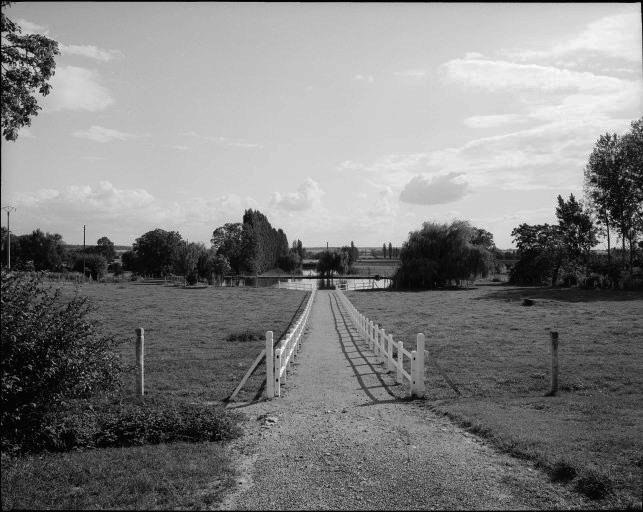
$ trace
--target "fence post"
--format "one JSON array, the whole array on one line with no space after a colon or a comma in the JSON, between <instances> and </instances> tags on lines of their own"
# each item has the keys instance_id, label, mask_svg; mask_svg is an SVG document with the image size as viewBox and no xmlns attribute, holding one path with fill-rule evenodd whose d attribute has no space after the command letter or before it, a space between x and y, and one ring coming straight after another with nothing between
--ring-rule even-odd
<instances>
[{"instance_id":1,"label":"fence post","mask_svg":"<svg viewBox=\"0 0 643 512\"><path fill-rule=\"evenodd\" d=\"M547 396L556 396L558 391L558 375L559 371L558 360L558 344L559 346L558 332L553 331L550 332L551 344L551 353L552 357L551 366L552 367L551 374L551 389Z\"/></svg>"},{"instance_id":2,"label":"fence post","mask_svg":"<svg viewBox=\"0 0 643 512\"><path fill-rule=\"evenodd\" d=\"M394 343L392 335L389 334L387 340L388 340L387 363L387 371L390 372L392 371L394 363L393 360L393 343Z\"/></svg>"},{"instance_id":3,"label":"fence post","mask_svg":"<svg viewBox=\"0 0 643 512\"><path fill-rule=\"evenodd\" d=\"M378 356L379 358L379 350L380 344L379 346L380 336L380 329L378 324L374 324L374 352L377 358Z\"/></svg>"},{"instance_id":4,"label":"fence post","mask_svg":"<svg viewBox=\"0 0 643 512\"><path fill-rule=\"evenodd\" d=\"M416 355L416 374L415 378L416 382L416 396L419 398L423 398L425 390L424 375L424 361L425 341L425 337L423 333L418 333L416 338L417 342Z\"/></svg>"},{"instance_id":5,"label":"fence post","mask_svg":"<svg viewBox=\"0 0 643 512\"><path fill-rule=\"evenodd\" d=\"M275 396L280 397L280 375L282 366L282 362L281 358L282 354L282 348L280 348L275 351L275 367L274 380ZM284 374L285 377L285 371Z\"/></svg>"},{"instance_id":6,"label":"fence post","mask_svg":"<svg viewBox=\"0 0 643 512\"><path fill-rule=\"evenodd\" d=\"M374 325L372 320L371 319L368 323L368 334L369 346L372 350L373 348L374 340L373 335Z\"/></svg>"},{"instance_id":7,"label":"fence post","mask_svg":"<svg viewBox=\"0 0 643 512\"><path fill-rule=\"evenodd\" d=\"M397 367L396 380L398 383L402 381L403 355L403 342L400 340L397 345Z\"/></svg>"},{"instance_id":8,"label":"fence post","mask_svg":"<svg viewBox=\"0 0 643 512\"><path fill-rule=\"evenodd\" d=\"M136 361L136 396L144 396L144 328L137 328L135 331L137 336L135 349Z\"/></svg>"},{"instance_id":9,"label":"fence post","mask_svg":"<svg viewBox=\"0 0 643 512\"><path fill-rule=\"evenodd\" d=\"M267 331L266 335L266 390L267 398L272 399L275 395L274 363L273 331Z\"/></svg>"},{"instance_id":10,"label":"fence post","mask_svg":"<svg viewBox=\"0 0 643 512\"><path fill-rule=\"evenodd\" d=\"M415 350L411 352L411 366L410 370L411 382L410 391L411 397L415 397L417 394L417 353Z\"/></svg>"}]
</instances>

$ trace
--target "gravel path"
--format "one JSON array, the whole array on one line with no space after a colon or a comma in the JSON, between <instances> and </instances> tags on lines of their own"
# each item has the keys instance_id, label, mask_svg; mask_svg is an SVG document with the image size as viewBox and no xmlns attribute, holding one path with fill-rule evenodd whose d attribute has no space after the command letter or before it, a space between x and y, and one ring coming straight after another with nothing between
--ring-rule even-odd
<instances>
[{"instance_id":1,"label":"gravel path","mask_svg":"<svg viewBox=\"0 0 643 512\"><path fill-rule=\"evenodd\" d=\"M300 355L282 390L282 398L235 406L249 416L245 436L230 447L239 463L240 475L237 490L226 498L221 508L229 510L244 509L505 509L586 508L592 506L578 495L550 482L545 475L528 464L496 451L444 418L401 398L405 396L406 389L385 372L359 336L334 292L318 291Z\"/></svg>"}]
</instances>

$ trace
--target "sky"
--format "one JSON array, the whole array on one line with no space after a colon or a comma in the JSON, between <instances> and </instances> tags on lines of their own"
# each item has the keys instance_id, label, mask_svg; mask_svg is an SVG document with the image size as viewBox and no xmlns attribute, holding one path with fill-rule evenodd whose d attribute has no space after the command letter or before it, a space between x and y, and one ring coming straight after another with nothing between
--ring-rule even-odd
<instances>
[{"instance_id":1,"label":"sky","mask_svg":"<svg viewBox=\"0 0 643 512\"><path fill-rule=\"evenodd\" d=\"M384 242L399 246L426 221L441 222L463 219L492 232L498 248L513 248L510 231L521 223L554 223L557 195L583 197L583 171L597 138L605 132L626 134L632 121L643 115L643 76L640 3L527 4L523 3L188 3L29 2L13 4L4 12L28 33L41 33L60 42L52 93L38 101L43 108L14 143L1 140L2 204L17 207L11 215L11 232L22 235L37 228L61 234L68 244L82 243L85 224L88 244L105 235L118 245L131 243L151 229L179 230L184 239L208 244L213 230L227 222L240 222L246 208L258 209L291 240L300 239L305 247L346 245L381 247Z\"/></svg>"}]
</instances>

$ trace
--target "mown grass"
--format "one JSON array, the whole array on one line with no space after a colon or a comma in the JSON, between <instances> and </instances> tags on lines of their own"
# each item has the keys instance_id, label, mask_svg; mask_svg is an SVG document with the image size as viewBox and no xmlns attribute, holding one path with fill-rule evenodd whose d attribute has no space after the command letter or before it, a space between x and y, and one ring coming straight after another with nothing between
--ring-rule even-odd
<instances>
[{"instance_id":1,"label":"mown grass","mask_svg":"<svg viewBox=\"0 0 643 512\"><path fill-rule=\"evenodd\" d=\"M191 289L135 282L118 284L88 284L80 286L79 293L89 296L97 307L95 316L102 324L102 328L126 341L121 347L126 361L134 365L135 327L145 328L145 388L147 401L173 399L218 407L229 396L264 346L263 333L273 329L276 340L282 335L305 298L305 292L257 288L219 288ZM215 506L225 491L235 484L235 470L221 443L180 443L40 454L15 458L2 457L2 509L22 508L87 509L202 509ZM260 393L265 375L260 366L236 399L251 399ZM125 375L124 397L132 400L135 387L134 374ZM62 283L65 295L75 294L75 285Z\"/></svg>"},{"instance_id":2,"label":"mown grass","mask_svg":"<svg viewBox=\"0 0 643 512\"><path fill-rule=\"evenodd\" d=\"M555 480L568 482L580 491L611 506L640 506L642 490L641 478L643 438L643 378L640 371L643 352L643 293L597 290L522 288L488 284L475 289L416 292L351 292L346 294L359 310L409 346L414 346L416 332L426 333L429 358L435 359L463 394L459 398L430 363L426 367L427 398L425 405L445 414L514 455L537 461ZM550 331L559 331L560 391L557 397L544 397L550 388ZM522 306L522 298L534 298L534 306Z\"/></svg>"}]
</instances>

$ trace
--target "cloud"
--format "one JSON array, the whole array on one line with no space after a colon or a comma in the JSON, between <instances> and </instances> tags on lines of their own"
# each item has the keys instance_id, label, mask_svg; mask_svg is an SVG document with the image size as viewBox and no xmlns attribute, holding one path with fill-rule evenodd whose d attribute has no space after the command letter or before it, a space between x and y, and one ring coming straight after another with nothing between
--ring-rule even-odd
<instances>
[{"instance_id":1,"label":"cloud","mask_svg":"<svg viewBox=\"0 0 643 512\"><path fill-rule=\"evenodd\" d=\"M243 139L237 139L226 137L220 136L216 137L204 135L199 134L193 131L189 131L181 134L182 136L191 137L198 139L216 143L216 144L227 147L248 148L260 148L263 146L256 143L253 143Z\"/></svg>"},{"instance_id":2,"label":"cloud","mask_svg":"<svg viewBox=\"0 0 643 512\"><path fill-rule=\"evenodd\" d=\"M408 70L394 72L395 76L411 78L422 78L426 77L428 73L427 70L421 69L410 69Z\"/></svg>"},{"instance_id":3,"label":"cloud","mask_svg":"<svg viewBox=\"0 0 643 512\"><path fill-rule=\"evenodd\" d=\"M373 83L374 81L374 77L371 75L366 75L358 74L354 76L354 80L358 81L362 81L370 83Z\"/></svg>"},{"instance_id":4,"label":"cloud","mask_svg":"<svg viewBox=\"0 0 643 512\"><path fill-rule=\"evenodd\" d=\"M53 213L69 211L90 211L101 214L112 213L139 208L150 204L154 200L153 196L143 189L119 189L115 187L108 181L100 181L97 187L72 185L62 190L48 189L42 189L31 194L21 195L16 198L17 203L25 207L42 209Z\"/></svg>"},{"instance_id":5,"label":"cloud","mask_svg":"<svg viewBox=\"0 0 643 512\"><path fill-rule=\"evenodd\" d=\"M90 58L96 60L106 62L123 55L121 51L117 50L108 50L99 48L93 45L68 45L62 44L60 47L62 55L76 55Z\"/></svg>"},{"instance_id":6,"label":"cloud","mask_svg":"<svg viewBox=\"0 0 643 512\"><path fill-rule=\"evenodd\" d=\"M283 194L276 192L272 195L271 204L279 209L291 211L299 211L308 210L318 206L324 193L317 182L308 177L298 188L296 192L291 192Z\"/></svg>"},{"instance_id":7,"label":"cloud","mask_svg":"<svg viewBox=\"0 0 643 512\"><path fill-rule=\"evenodd\" d=\"M516 114L506 114L502 115L487 115L471 116L464 119L464 124L471 128L493 128L502 126L513 123L524 122L525 118Z\"/></svg>"},{"instance_id":8,"label":"cloud","mask_svg":"<svg viewBox=\"0 0 643 512\"><path fill-rule=\"evenodd\" d=\"M49 31L47 27L39 25L35 23L30 22L21 18L16 21L16 23L21 29L24 34L37 34L48 35Z\"/></svg>"},{"instance_id":9,"label":"cloud","mask_svg":"<svg viewBox=\"0 0 643 512\"><path fill-rule=\"evenodd\" d=\"M503 53L513 59L524 61L547 61L564 59L568 62L582 62L601 55L606 56L612 59L628 61L639 65L641 58L641 29L640 6L636 6L632 13L622 13L608 16L590 23L581 33L563 41L558 42L543 50L507 50Z\"/></svg>"},{"instance_id":10,"label":"cloud","mask_svg":"<svg viewBox=\"0 0 643 512\"><path fill-rule=\"evenodd\" d=\"M52 92L42 100L47 109L54 111L67 110L85 110L93 112L103 110L115 102L109 91L100 82L100 77L96 71L76 66L61 66L56 68L56 72L51 81Z\"/></svg>"},{"instance_id":11,"label":"cloud","mask_svg":"<svg viewBox=\"0 0 643 512\"><path fill-rule=\"evenodd\" d=\"M137 135L95 125L86 130L78 130L73 133L73 136L90 140L101 143L105 143L114 140L129 140L137 137Z\"/></svg>"},{"instance_id":12,"label":"cloud","mask_svg":"<svg viewBox=\"0 0 643 512\"><path fill-rule=\"evenodd\" d=\"M403 202L412 204L427 205L431 205L451 203L463 198L468 192L468 183L461 178L462 174L453 172L445 175L434 176L430 178L422 175L418 175L412 178L406 185L402 191L399 198Z\"/></svg>"},{"instance_id":13,"label":"cloud","mask_svg":"<svg viewBox=\"0 0 643 512\"><path fill-rule=\"evenodd\" d=\"M180 151L184 151L189 150L189 147L184 145L173 145L172 148Z\"/></svg>"}]
</instances>

